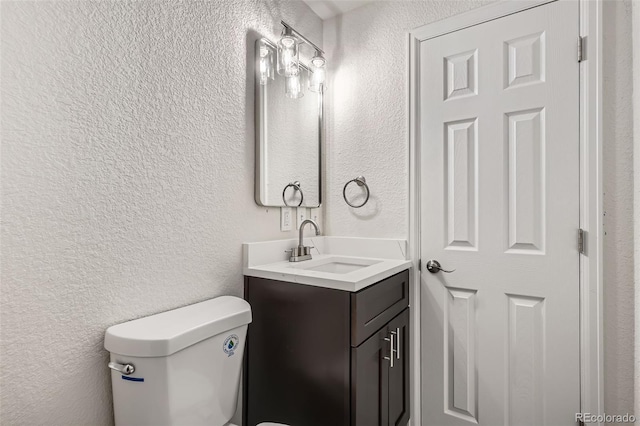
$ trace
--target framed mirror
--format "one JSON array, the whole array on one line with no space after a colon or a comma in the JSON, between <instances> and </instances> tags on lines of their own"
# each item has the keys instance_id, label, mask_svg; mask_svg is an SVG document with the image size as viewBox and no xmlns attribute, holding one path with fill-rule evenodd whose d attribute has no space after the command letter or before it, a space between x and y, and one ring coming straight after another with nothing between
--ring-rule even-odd
<instances>
[{"instance_id":1,"label":"framed mirror","mask_svg":"<svg viewBox=\"0 0 640 426\"><path fill-rule=\"evenodd\" d=\"M258 205L273 207L295 206L310 207L319 207L321 203L321 133L323 117L323 93L308 90L309 70L301 61L298 83L276 73L277 51L275 44L263 38L256 41L256 76L255 80L256 94L256 166L255 199Z\"/></svg>"}]
</instances>

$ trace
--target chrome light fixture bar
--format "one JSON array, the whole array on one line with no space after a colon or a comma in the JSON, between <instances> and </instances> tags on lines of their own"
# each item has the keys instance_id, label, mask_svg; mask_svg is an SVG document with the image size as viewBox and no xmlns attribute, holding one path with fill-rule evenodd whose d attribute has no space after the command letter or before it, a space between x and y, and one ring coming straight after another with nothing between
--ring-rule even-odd
<instances>
[{"instance_id":1,"label":"chrome light fixture bar","mask_svg":"<svg viewBox=\"0 0 640 426\"><path fill-rule=\"evenodd\" d=\"M315 50L323 55L326 53L303 35L296 30L291 26L285 22L281 21L282 26L291 33L315 49Z\"/></svg>"},{"instance_id":2,"label":"chrome light fixture bar","mask_svg":"<svg viewBox=\"0 0 640 426\"><path fill-rule=\"evenodd\" d=\"M298 40L311 46L316 52L310 62L308 70L308 89L314 92L322 92L324 89L326 61L324 57L324 51L295 29L284 21L280 21L284 28L282 37L278 43L278 73L287 78L287 96L294 98L303 96L302 87L302 78L299 57Z\"/></svg>"}]
</instances>

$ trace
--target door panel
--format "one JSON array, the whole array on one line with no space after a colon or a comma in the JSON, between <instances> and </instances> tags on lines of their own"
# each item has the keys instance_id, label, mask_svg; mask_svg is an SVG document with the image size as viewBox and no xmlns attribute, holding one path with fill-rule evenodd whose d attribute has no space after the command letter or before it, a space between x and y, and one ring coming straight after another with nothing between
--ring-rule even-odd
<instances>
[{"instance_id":1,"label":"door panel","mask_svg":"<svg viewBox=\"0 0 640 426\"><path fill-rule=\"evenodd\" d=\"M423 416L425 423L441 425L481 424L486 425L552 425L575 424L574 416L579 410L579 259L576 236L579 225L579 73L576 51L578 32L578 2L558 1L421 42L420 46L421 194L421 250L423 262L436 258L444 269L456 269L451 274L422 272L422 378Z\"/></svg>"},{"instance_id":2,"label":"door panel","mask_svg":"<svg viewBox=\"0 0 640 426\"><path fill-rule=\"evenodd\" d=\"M545 160L543 156L545 149L544 139L545 113L544 108L536 108L529 110L513 112L505 114L505 181L504 186L507 190L506 201L508 213L506 217L507 252L520 252L526 254L544 253L545 221L544 209L545 193Z\"/></svg>"},{"instance_id":3,"label":"door panel","mask_svg":"<svg viewBox=\"0 0 640 426\"><path fill-rule=\"evenodd\" d=\"M444 164L446 176L446 187L445 198L446 212L445 216L447 233L447 248L457 250L476 250L477 234L478 227L477 220L478 216L476 186L478 180L476 175L477 149L477 119L469 119L445 123L445 133L446 143Z\"/></svg>"},{"instance_id":4,"label":"door panel","mask_svg":"<svg viewBox=\"0 0 640 426\"><path fill-rule=\"evenodd\" d=\"M456 413L469 419L477 418L477 389L475 364L477 364L476 355L475 305L476 291L463 289L448 288L447 300L444 306L446 322L448 323L444 344L446 356L444 361L445 383L445 388L447 403L445 410Z\"/></svg>"},{"instance_id":5,"label":"door panel","mask_svg":"<svg viewBox=\"0 0 640 426\"><path fill-rule=\"evenodd\" d=\"M544 339L543 335L545 328L544 314L545 300L541 298L518 296L509 296L508 331L508 349L507 358L509 363L507 371L507 412L509 416L506 423L517 425L524 424L541 425L545 423L543 418L544 400L542 393L544 387L543 376L539 373L544 371ZM568 418L565 423L571 423Z\"/></svg>"}]
</instances>

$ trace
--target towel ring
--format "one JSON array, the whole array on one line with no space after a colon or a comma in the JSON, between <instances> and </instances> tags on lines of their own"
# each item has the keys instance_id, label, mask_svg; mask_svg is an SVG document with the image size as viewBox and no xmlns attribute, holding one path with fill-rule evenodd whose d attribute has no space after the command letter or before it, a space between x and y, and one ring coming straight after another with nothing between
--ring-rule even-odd
<instances>
[{"instance_id":1,"label":"towel ring","mask_svg":"<svg viewBox=\"0 0 640 426\"><path fill-rule=\"evenodd\" d=\"M303 193L300 187L301 185L299 181L295 181L286 185L283 190L282 197L285 206L290 206L287 202L285 196L286 191L289 187L293 187L294 189L295 190L300 192L300 196L301 198L299 204L296 206L301 206L303 201L304 197Z\"/></svg>"},{"instance_id":2,"label":"towel ring","mask_svg":"<svg viewBox=\"0 0 640 426\"><path fill-rule=\"evenodd\" d=\"M345 201L350 207L357 208L363 207L369 200L370 192L369 188L367 184L364 176L360 176L348 181L345 185L343 189L343 197ZM346 193L347 186L354 181L360 187L364 186L366 190L366 198L363 203L359 205L355 205L351 203L347 200Z\"/></svg>"}]
</instances>

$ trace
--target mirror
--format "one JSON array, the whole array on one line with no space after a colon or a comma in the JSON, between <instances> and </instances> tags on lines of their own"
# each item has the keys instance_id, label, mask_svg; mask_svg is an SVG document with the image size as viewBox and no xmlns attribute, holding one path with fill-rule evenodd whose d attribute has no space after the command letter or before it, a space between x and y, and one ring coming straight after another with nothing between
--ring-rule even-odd
<instances>
[{"instance_id":1,"label":"mirror","mask_svg":"<svg viewBox=\"0 0 640 426\"><path fill-rule=\"evenodd\" d=\"M321 135L323 98L322 93L309 91L307 87L308 69L300 62L301 89L302 97L292 98L285 95L286 78L276 73L277 47L270 41L263 38L256 41L256 99L256 167L255 200L259 205L271 207L295 206L312 207L319 207L321 203Z\"/></svg>"}]
</instances>

